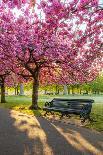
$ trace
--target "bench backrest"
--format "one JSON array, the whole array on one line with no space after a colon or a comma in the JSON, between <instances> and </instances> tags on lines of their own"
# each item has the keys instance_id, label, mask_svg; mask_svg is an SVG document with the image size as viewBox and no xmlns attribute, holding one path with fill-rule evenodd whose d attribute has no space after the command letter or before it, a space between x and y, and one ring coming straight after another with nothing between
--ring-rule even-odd
<instances>
[{"instance_id":1,"label":"bench backrest","mask_svg":"<svg viewBox=\"0 0 103 155\"><path fill-rule=\"evenodd\" d=\"M51 103L52 103L51 106L56 107L61 107L68 108L69 106L69 101L68 100L64 100L60 99L62 100L57 99L53 99Z\"/></svg>"},{"instance_id":2,"label":"bench backrest","mask_svg":"<svg viewBox=\"0 0 103 155\"><path fill-rule=\"evenodd\" d=\"M95 100L87 99L68 99L54 98L51 102L51 107L56 107L67 108L76 109L80 109L80 110L84 107L86 107L86 105L90 107L91 108L92 108L92 104L94 101Z\"/></svg>"}]
</instances>

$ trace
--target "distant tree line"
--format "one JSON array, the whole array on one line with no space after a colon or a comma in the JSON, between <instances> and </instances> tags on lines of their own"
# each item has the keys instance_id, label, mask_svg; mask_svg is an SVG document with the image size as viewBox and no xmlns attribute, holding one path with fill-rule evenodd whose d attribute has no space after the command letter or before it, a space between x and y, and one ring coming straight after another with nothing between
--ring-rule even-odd
<instances>
[{"instance_id":1,"label":"distant tree line","mask_svg":"<svg viewBox=\"0 0 103 155\"><path fill-rule=\"evenodd\" d=\"M70 94L74 95L75 94L81 95L96 94L103 94L103 75L98 76L94 81L93 81L89 83L79 84L72 85L68 84L62 85L52 84L48 84L44 86L45 85L40 85L39 92L39 94L50 95L57 95L62 94L66 95ZM13 85L15 86L11 87L8 87L7 90L12 90L13 94L18 95L26 95L26 92L32 92L32 83L30 82L28 83L17 83Z\"/></svg>"},{"instance_id":2,"label":"distant tree line","mask_svg":"<svg viewBox=\"0 0 103 155\"><path fill-rule=\"evenodd\" d=\"M63 85L49 85L49 84L45 86L41 86L40 89L41 92L43 89L45 96L46 94L48 95L52 95L56 94L54 95L63 94L65 95L70 94L74 94L72 95L77 94L81 94L85 95L92 94L102 94L103 92L103 75L100 76L95 79L95 80L89 83L80 84L70 85L71 84Z\"/></svg>"}]
</instances>

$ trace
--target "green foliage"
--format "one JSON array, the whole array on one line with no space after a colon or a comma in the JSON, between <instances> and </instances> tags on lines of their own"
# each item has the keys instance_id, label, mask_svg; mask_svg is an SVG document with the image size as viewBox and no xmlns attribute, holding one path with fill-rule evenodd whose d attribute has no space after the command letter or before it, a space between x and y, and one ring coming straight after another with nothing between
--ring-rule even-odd
<instances>
[{"instance_id":1,"label":"green foliage","mask_svg":"<svg viewBox=\"0 0 103 155\"><path fill-rule=\"evenodd\" d=\"M42 109L41 112L39 109L38 111L34 110L29 110L29 108L31 104L31 98L27 96L9 96L7 97L6 98L7 103L6 104L4 103L5 104L0 104L0 107L7 108L19 111L23 113L29 114L32 115L40 116L41 114ZM39 101L39 105L41 106L44 104L40 102Z\"/></svg>"},{"instance_id":2,"label":"green foliage","mask_svg":"<svg viewBox=\"0 0 103 155\"><path fill-rule=\"evenodd\" d=\"M24 88L25 90L29 90L32 89L32 82L29 82L24 84Z\"/></svg>"},{"instance_id":3,"label":"green foliage","mask_svg":"<svg viewBox=\"0 0 103 155\"><path fill-rule=\"evenodd\" d=\"M99 92L97 93L102 92L103 92L103 75L100 76L95 79L97 80L94 80L91 84L90 82L90 86L93 92Z\"/></svg>"},{"instance_id":4,"label":"green foliage","mask_svg":"<svg viewBox=\"0 0 103 155\"><path fill-rule=\"evenodd\" d=\"M90 88L91 90L90 84L83 84L82 87L83 90L86 91L90 91Z\"/></svg>"},{"instance_id":5,"label":"green foliage","mask_svg":"<svg viewBox=\"0 0 103 155\"><path fill-rule=\"evenodd\" d=\"M99 104L94 104L92 109L91 116L92 117L94 121L87 125L87 127L98 130L99 131L103 131L103 102L102 104L98 103Z\"/></svg>"},{"instance_id":6,"label":"green foliage","mask_svg":"<svg viewBox=\"0 0 103 155\"><path fill-rule=\"evenodd\" d=\"M42 91L44 90L45 92L45 94L49 92L54 93L54 94L58 92L59 91L63 91L63 87L64 86L60 85L52 84L54 85L50 85L42 86L41 84L39 90Z\"/></svg>"},{"instance_id":7,"label":"green foliage","mask_svg":"<svg viewBox=\"0 0 103 155\"><path fill-rule=\"evenodd\" d=\"M83 96L85 95L81 96L75 95L76 96L68 95L64 95L66 96L62 95L56 96L52 95L52 96L45 95L41 95L40 97L39 95L39 106L42 108L43 107L45 102L47 101L51 101L54 97L57 98L55 97L68 98L83 98L93 99L95 100L95 104L94 102L92 110L91 114L91 117L96 121L94 122L93 122L87 125L87 127L98 130L99 131L103 131L103 96L101 95L95 96L97 95L88 96L90 95L86 96ZM0 107L2 107L16 110L26 114L39 116L43 114L43 110L29 110L29 106L31 105L31 98L27 96L8 96L7 98L6 96L7 103L3 104L0 104Z\"/></svg>"}]
</instances>

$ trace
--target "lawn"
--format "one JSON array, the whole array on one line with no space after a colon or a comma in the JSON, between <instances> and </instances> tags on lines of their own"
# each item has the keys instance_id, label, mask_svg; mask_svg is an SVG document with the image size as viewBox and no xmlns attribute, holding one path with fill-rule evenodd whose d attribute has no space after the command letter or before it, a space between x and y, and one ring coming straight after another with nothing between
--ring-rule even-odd
<instances>
[{"instance_id":1,"label":"lawn","mask_svg":"<svg viewBox=\"0 0 103 155\"><path fill-rule=\"evenodd\" d=\"M43 96L39 96L39 107L40 105L41 109L46 101L51 101L54 97L57 98L55 97L68 98L83 98L94 99L95 101L94 105L93 103L92 113L91 111L91 116L95 121L87 125L87 127L98 130L99 131L103 131L103 97L102 95L94 96L96 95L88 96L90 95L86 96L74 95L75 96L70 95L66 96L63 95L59 96L55 96L41 95ZM43 114L43 111L41 110L35 111L37 110L29 110L29 106L31 105L31 97L27 96L7 96L6 99L7 103L3 104L0 104L0 108L1 107L17 110L22 112L25 113L33 115L37 115L39 116Z\"/></svg>"}]
</instances>

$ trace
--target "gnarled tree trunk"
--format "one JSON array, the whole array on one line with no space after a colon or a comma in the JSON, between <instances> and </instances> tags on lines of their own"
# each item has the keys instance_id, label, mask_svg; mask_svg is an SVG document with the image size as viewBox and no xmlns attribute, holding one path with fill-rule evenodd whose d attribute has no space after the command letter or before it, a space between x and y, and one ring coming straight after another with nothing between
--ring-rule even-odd
<instances>
[{"instance_id":1,"label":"gnarled tree trunk","mask_svg":"<svg viewBox=\"0 0 103 155\"><path fill-rule=\"evenodd\" d=\"M32 106L31 104L30 109L36 109L34 110L39 109L38 102L38 97L39 83L39 72L40 71L36 72L33 79L33 83L32 94Z\"/></svg>"},{"instance_id":2,"label":"gnarled tree trunk","mask_svg":"<svg viewBox=\"0 0 103 155\"><path fill-rule=\"evenodd\" d=\"M3 77L2 79L1 83L2 81L1 86L1 103L5 103L6 102L5 97L5 85Z\"/></svg>"}]
</instances>

